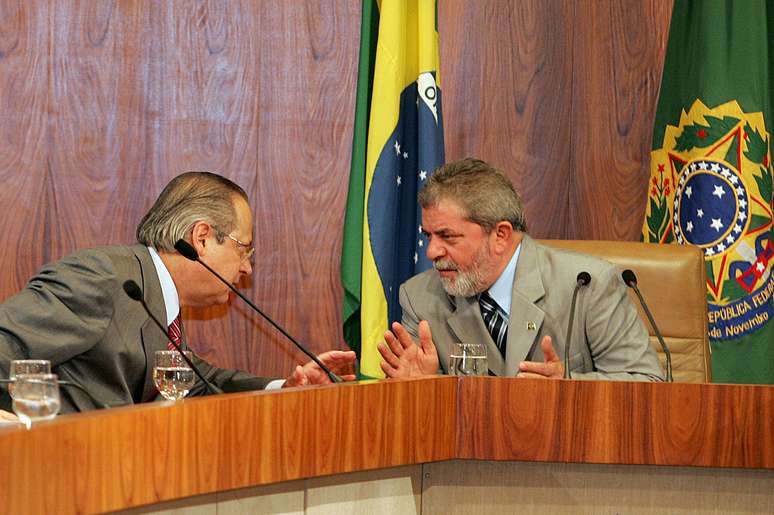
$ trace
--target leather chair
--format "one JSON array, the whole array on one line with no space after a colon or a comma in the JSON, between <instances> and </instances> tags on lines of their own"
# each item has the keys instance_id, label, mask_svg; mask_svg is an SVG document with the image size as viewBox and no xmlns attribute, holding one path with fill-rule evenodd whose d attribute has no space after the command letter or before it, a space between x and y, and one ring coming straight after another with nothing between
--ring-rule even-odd
<instances>
[{"instance_id":1,"label":"leather chair","mask_svg":"<svg viewBox=\"0 0 774 515\"><path fill-rule=\"evenodd\" d=\"M638 280L638 286L651 311L672 355L673 377L674 382L686 382L699 383L711 381L710 349L708 335L705 264L701 250L695 247L672 244L665 245L631 242L579 240L542 240L543 244L596 256L611 262L623 270L628 268L634 271ZM650 335L650 342L657 351L663 368L665 369L665 357L650 325L636 298L634 292L630 290L630 296L637 307Z\"/></svg>"}]
</instances>

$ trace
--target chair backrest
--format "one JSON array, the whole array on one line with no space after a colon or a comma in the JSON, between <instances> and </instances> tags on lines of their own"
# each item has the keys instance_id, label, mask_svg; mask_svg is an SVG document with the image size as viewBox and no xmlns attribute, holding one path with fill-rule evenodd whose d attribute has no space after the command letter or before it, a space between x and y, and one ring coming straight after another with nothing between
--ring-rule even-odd
<instances>
[{"instance_id":1,"label":"chair backrest","mask_svg":"<svg viewBox=\"0 0 774 515\"><path fill-rule=\"evenodd\" d=\"M639 288L653 314L672 355L674 381L698 383L711 381L710 351L708 333L705 265L702 251L696 247L671 244L666 245L632 242L581 240L542 240L543 244L596 256L611 262L623 270L632 269L637 276ZM633 292L629 293L648 329L651 345L657 350L661 364L665 367L665 357L650 325Z\"/></svg>"}]
</instances>

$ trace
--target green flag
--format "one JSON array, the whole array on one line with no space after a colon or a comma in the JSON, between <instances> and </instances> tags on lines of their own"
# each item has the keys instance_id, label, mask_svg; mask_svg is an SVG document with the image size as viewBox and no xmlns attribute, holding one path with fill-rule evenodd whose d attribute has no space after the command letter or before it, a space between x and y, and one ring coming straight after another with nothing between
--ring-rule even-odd
<instances>
[{"instance_id":1,"label":"green flag","mask_svg":"<svg viewBox=\"0 0 774 515\"><path fill-rule=\"evenodd\" d=\"M401 315L398 297L400 284L416 273L429 268L430 264L424 254L427 242L421 231L421 215L417 202L417 192L427 178L443 161L444 154L436 0L364 0L361 36L360 67L350 180L345 220L341 275L344 290L343 313L343 333L350 347L358 352L361 377L383 377L376 345L381 342L390 322L400 320Z\"/></svg>"},{"instance_id":2,"label":"green flag","mask_svg":"<svg viewBox=\"0 0 774 515\"><path fill-rule=\"evenodd\" d=\"M654 131L649 192L642 238L649 242L689 244L701 247L705 256L713 382L774 384L774 273L774 231L772 227L772 170L770 140L774 100L770 72L774 67L774 2L762 0L675 0Z\"/></svg>"}]
</instances>

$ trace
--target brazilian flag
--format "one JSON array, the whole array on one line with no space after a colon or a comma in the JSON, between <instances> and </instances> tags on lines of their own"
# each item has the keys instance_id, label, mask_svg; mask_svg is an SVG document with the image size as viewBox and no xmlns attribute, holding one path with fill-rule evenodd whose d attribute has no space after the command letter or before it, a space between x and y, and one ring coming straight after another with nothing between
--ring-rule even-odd
<instances>
[{"instance_id":1,"label":"brazilian flag","mask_svg":"<svg viewBox=\"0 0 774 515\"><path fill-rule=\"evenodd\" d=\"M648 204L643 229L644 241L699 246L705 255L713 382L774 384L774 248L771 137L774 122L772 78L774 63L774 2L763 0L675 0L654 131Z\"/></svg>"},{"instance_id":2,"label":"brazilian flag","mask_svg":"<svg viewBox=\"0 0 774 515\"><path fill-rule=\"evenodd\" d=\"M444 160L436 0L363 0L360 58L351 168L345 220L341 267L341 277L344 290L343 309L343 332L348 345L359 354L361 377L383 377L377 347L390 323L401 318L398 294L400 284L415 274L429 268L430 264L423 253L427 242L421 231L421 212L417 203L417 193L425 181Z\"/></svg>"}]
</instances>

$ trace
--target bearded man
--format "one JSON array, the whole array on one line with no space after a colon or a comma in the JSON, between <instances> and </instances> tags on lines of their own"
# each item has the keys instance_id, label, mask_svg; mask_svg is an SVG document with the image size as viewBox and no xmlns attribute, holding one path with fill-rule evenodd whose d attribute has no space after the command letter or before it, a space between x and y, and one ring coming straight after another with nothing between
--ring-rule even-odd
<instances>
[{"instance_id":1,"label":"bearded man","mask_svg":"<svg viewBox=\"0 0 774 515\"><path fill-rule=\"evenodd\" d=\"M408 377L446 372L448 356L454 343L486 343L489 372L494 375L540 378L564 378L564 338L567 330L572 295L578 273L589 272L593 280L579 294L572 332L569 365L573 378L588 379L662 381L663 374L643 323L629 298L619 270L608 262L582 254L541 245L526 234L527 226L521 201L514 187L504 174L481 160L468 158L441 166L430 178L418 198L422 210L423 230L429 241L426 253L434 268L412 278L401 286L402 323L394 323L379 348L383 360L381 366L388 377Z\"/></svg>"}]
</instances>

